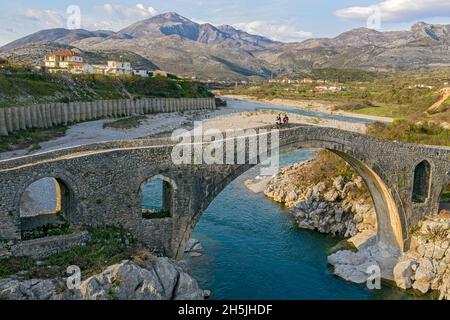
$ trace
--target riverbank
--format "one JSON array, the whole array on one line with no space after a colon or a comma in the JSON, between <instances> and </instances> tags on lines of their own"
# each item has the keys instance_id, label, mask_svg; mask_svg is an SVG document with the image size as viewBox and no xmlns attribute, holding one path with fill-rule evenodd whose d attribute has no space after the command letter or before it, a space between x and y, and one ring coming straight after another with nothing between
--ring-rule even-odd
<instances>
[{"instance_id":1,"label":"riverbank","mask_svg":"<svg viewBox=\"0 0 450 320\"><path fill-rule=\"evenodd\" d=\"M227 99L231 99L248 101L261 103L265 103L282 106L300 109L307 111L314 111L323 113L328 114L346 116L363 119L380 122L391 123L395 120L393 118L359 114L345 111L335 110L333 105L329 102L312 100L297 100L281 99L277 98L273 99L258 99L258 98L246 95L223 95L222 97Z\"/></svg>"}]
</instances>

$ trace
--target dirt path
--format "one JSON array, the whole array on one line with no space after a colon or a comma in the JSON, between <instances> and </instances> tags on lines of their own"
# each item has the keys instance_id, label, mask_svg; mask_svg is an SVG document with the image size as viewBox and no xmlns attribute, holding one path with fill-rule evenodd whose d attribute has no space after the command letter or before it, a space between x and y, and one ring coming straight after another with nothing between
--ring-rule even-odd
<instances>
[{"instance_id":1,"label":"dirt path","mask_svg":"<svg viewBox=\"0 0 450 320\"><path fill-rule=\"evenodd\" d=\"M440 91L443 93L443 96L435 103L428 109L427 108L427 113L431 114L437 111L441 106L450 96L450 88L445 88Z\"/></svg>"}]
</instances>

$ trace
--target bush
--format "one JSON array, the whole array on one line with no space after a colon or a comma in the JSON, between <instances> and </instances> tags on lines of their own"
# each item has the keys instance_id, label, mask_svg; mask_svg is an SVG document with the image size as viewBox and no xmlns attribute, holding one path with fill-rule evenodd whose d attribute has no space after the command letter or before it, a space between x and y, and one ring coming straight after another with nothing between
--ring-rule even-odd
<instances>
[{"instance_id":1,"label":"bush","mask_svg":"<svg viewBox=\"0 0 450 320\"><path fill-rule=\"evenodd\" d=\"M375 123L369 126L368 130L368 134L385 139L390 140L402 141L402 142L422 144L450 146L450 130L442 128L438 126L430 126L425 124L417 125L406 120L398 120L391 124Z\"/></svg>"}]
</instances>

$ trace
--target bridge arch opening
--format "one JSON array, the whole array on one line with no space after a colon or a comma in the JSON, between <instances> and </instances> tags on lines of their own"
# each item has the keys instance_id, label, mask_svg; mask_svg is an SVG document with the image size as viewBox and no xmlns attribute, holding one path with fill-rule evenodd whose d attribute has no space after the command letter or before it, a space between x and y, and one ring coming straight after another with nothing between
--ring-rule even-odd
<instances>
[{"instance_id":1,"label":"bridge arch opening","mask_svg":"<svg viewBox=\"0 0 450 320\"><path fill-rule=\"evenodd\" d=\"M54 235L63 230L68 228L67 213L72 199L71 192L67 184L61 179L54 177L45 177L37 180L28 185L20 197L19 210L21 233L22 240L44 237Z\"/></svg>"},{"instance_id":2,"label":"bridge arch opening","mask_svg":"<svg viewBox=\"0 0 450 320\"><path fill-rule=\"evenodd\" d=\"M404 239L406 235L405 230L402 223L403 221L396 203L394 196L378 173L373 169L362 161L346 152L340 151L343 148L337 148L332 145L322 141L308 141L282 147L282 151L280 154L298 149L312 148L328 150L341 158L352 167L357 174L362 178L372 200L376 215L377 243L381 245L393 254L398 254L404 250ZM242 166L236 168L236 170L222 180L222 185L217 187L215 191L209 194L200 213L193 217L193 224L182 237L184 239L184 243L174 251L179 258L195 226L200 219L203 212L206 211L210 203L234 180L242 174L246 172L250 167Z\"/></svg>"},{"instance_id":3,"label":"bridge arch opening","mask_svg":"<svg viewBox=\"0 0 450 320\"><path fill-rule=\"evenodd\" d=\"M157 175L149 179L148 179L141 184L140 190L141 206L142 218L147 219L154 219L167 218L172 216L173 204L173 197L174 191L177 187L174 181L162 175Z\"/></svg>"},{"instance_id":4,"label":"bridge arch opening","mask_svg":"<svg viewBox=\"0 0 450 320\"><path fill-rule=\"evenodd\" d=\"M428 161L424 160L417 165L414 170L413 189L412 195L412 199L414 203L425 203L429 197L430 193L431 179L431 166Z\"/></svg>"}]
</instances>

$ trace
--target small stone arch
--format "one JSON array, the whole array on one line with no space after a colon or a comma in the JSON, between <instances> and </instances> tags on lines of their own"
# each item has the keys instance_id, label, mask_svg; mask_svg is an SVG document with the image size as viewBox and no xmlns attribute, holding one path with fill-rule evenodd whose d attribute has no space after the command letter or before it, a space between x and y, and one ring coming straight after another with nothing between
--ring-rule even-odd
<instances>
[{"instance_id":1,"label":"small stone arch","mask_svg":"<svg viewBox=\"0 0 450 320\"><path fill-rule=\"evenodd\" d=\"M21 235L23 231L31 230L51 223L61 222L61 216L64 221L70 222L75 203L75 192L74 185L70 178L67 177L60 174L43 174L32 177L25 182L16 194L15 201L15 218L19 227L19 232ZM46 179L52 179L55 185L55 209L47 212L41 212L35 215L22 215L22 201L28 189L35 183Z\"/></svg>"},{"instance_id":2,"label":"small stone arch","mask_svg":"<svg viewBox=\"0 0 450 320\"><path fill-rule=\"evenodd\" d=\"M413 203L425 203L430 197L431 184L432 170L432 166L428 160L423 160L414 167L413 178L412 199Z\"/></svg>"},{"instance_id":3,"label":"small stone arch","mask_svg":"<svg viewBox=\"0 0 450 320\"><path fill-rule=\"evenodd\" d=\"M139 188L139 197L141 213L143 218L151 219L156 218L168 218L173 216L174 202L174 195L178 188L176 182L169 177L159 174L149 178L142 182ZM151 210L143 208L143 195L145 187L156 180L162 180L162 204L160 210Z\"/></svg>"}]
</instances>

